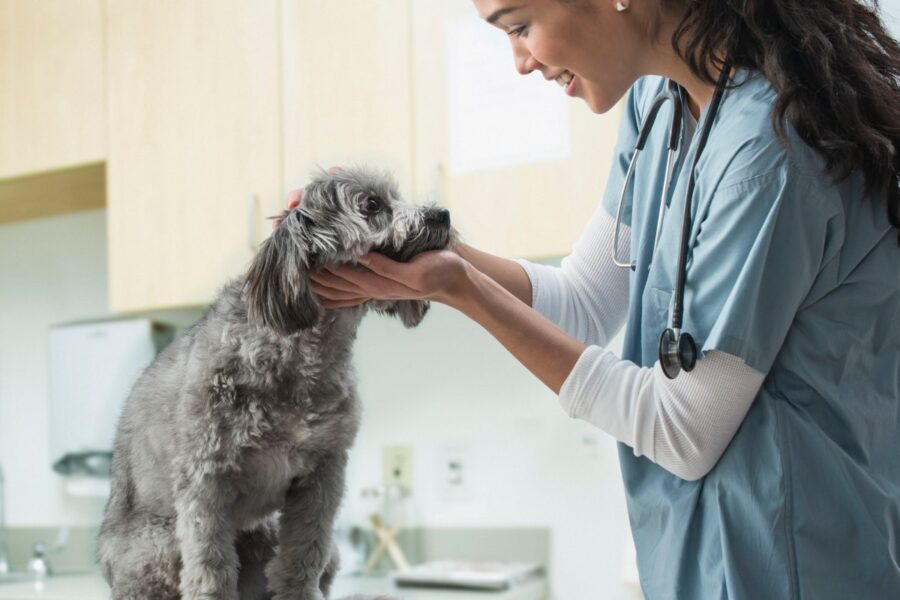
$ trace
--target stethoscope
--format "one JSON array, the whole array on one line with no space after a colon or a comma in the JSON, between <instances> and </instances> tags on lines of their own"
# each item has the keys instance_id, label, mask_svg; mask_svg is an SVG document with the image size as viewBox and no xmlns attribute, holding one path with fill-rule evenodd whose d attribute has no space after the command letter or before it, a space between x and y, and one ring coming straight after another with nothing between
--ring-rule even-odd
<instances>
[{"instance_id":1,"label":"stethoscope","mask_svg":"<svg viewBox=\"0 0 900 600\"><path fill-rule=\"evenodd\" d=\"M691 204L695 181L695 172L718 110L731 68L730 61L725 61L717 83L715 91L701 131L686 188L674 306L672 311L671 326L662 332L659 342L659 359L664 375L673 380L682 370L689 372L695 367L697 356L696 344L689 333L681 331L689 233L691 228ZM644 148L659 110L667 101L673 105L667 148L667 159L653 248L651 256L655 255L661 233L678 146L682 136L683 119L681 88L673 81L669 80L665 90L656 96L647 115L642 122L621 190L617 206L612 253L613 262L618 266L635 270L636 263L618 261L618 247L622 208L625 195L632 178L637 157Z\"/></svg>"}]
</instances>

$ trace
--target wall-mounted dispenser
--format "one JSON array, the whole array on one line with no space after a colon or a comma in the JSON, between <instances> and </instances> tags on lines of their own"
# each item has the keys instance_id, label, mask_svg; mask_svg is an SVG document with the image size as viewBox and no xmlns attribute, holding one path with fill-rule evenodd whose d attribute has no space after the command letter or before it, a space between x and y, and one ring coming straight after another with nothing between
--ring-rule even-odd
<instances>
[{"instance_id":1,"label":"wall-mounted dispenser","mask_svg":"<svg viewBox=\"0 0 900 600\"><path fill-rule=\"evenodd\" d=\"M109 477L114 435L122 406L135 381L156 356L174 337L174 328L148 319L124 319L61 325L51 328L49 335L49 366L50 384L49 407L50 445L53 470L63 475L85 475L95 477Z\"/></svg>"}]
</instances>

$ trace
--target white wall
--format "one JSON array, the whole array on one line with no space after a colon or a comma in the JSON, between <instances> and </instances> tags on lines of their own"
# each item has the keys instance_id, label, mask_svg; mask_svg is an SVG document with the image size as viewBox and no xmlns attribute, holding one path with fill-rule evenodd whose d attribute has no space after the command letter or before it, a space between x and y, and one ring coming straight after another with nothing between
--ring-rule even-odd
<instances>
[{"instance_id":1,"label":"white wall","mask_svg":"<svg viewBox=\"0 0 900 600\"><path fill-rule=\"evenodd\" d=\"M56 324L107 316L106 233L105 210L96 210L0 226L0 465L4 469L6 484L6 519L10 526L97 525L102 514L103 500L70 496L64 489L64 479L51 471L48 438L48 328ZM202 315L201 308L151 314L183 327Z\"/></svg>"},{"instance_id":2,"label":"white wall","mask_svg":"<svg viewBox=\"0 0 900 600\"><path fill-rule=\"evenodd\" d=\"M892 31L894 37L900 40L900 0L881 0L880 5L883 12L883 16L889 27Z\"/></svg>"},{"instance_id":3,"label":"white wall","mask_svg":"<svg viewBox=\"0 0 900 600\"><path fill-rule=\"evenodd\" d=\"M106 314L106 254L105 211L90 211L70 215L0 226L0 464L4 469L6 485L7 524L17 526L95 523L101 514L102 502L92 499L72 499L63 493L62 480L50 470L47 411L47 328L54 324Z\"/></svg>"},{"instance_id":4,"label":"white wall","mask_svg":"<svg viewBox=\"0 0 900 600\"><path fill-rule=\"evenodd\" d=\"M367 504L358 498L361 486L380 484L382 446L406 443L414 448L414 504L420 524L438 526L543 526L552 530L552 574L558 599L622 598L621 574L628 528L615 445L609 437L581 421L571 420L559 407L557 398L505 351L488 333L453 310L436 304L419 329L405 331L400 323L383 317L368 317L361 329L355 352L365 410L362 429L353 453L346 509L356 523L367 523ZM468 448L471 483L469 499L457 500L441 497L438 478L441 447L448 445ZM585 590L596 589L599 581L604 589L593 596Z\"/></svg>"}]
</instances>

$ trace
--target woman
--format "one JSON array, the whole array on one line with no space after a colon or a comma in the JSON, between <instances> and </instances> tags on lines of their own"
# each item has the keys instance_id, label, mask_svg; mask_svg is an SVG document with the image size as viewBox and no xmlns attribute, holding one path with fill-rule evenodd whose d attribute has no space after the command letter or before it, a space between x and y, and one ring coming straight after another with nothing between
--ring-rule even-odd
<instances>
[{"instance_id":1,"label":"woman","mask_svg":"<svg viewBox=\"0 0 900 600\"><path fill-rule=\"evenodd\" d=\"M405 265L372 253L364 261L370 272L342 267L315 277L314 289L328 309L351 306L372 298L425 298L451 305L482 325L559 397L564 410L611 433L617 439L643 591L648 598L836 598L900 598L900 252L897 229L900 225L900 49L869 6L852 0L720 0L473 0L480 15L509 36L519 73L538 71L602 114L628 93L616 153L603 202L560 269L491 256L470 247L424 254ZM667 126L673 103L663 107L623 197L619 257L630 255L634 270L616 268L610 255L619 195L641 122L668 79L677 82L685 126L670 190L664 190ZM684 330L693 334L699 354L695 368L669 380L658 359L660 332L668 328L679 265L682 212L691 197L684 302ZM627 330L622 360L602 348L625 322ZM660 198L670 207L654 251ZM706 123L709 137L697 157Z\"/></svg>"}]
</instances>

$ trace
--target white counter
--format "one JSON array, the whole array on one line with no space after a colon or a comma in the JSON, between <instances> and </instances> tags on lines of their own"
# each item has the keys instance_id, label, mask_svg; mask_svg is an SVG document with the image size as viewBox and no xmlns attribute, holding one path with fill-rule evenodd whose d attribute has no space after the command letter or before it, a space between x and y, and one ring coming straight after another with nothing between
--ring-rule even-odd
<instances>
[{"instance_id":1,"label":"white counter","mask_svg":"<svg viewBox=\"0 0 900 600\"><path fill-rule=\"evenodd\" d=\"M92 574L52 576L44 581L35 581L5 582L0 578L0 599L9 600L28 600L37 598L59 600L110 600L109 588L101 576L97 573Z\"/></svg>"},{"instance_id":2,"label":"white counter","mask_svg":"<svg viewBox=\"0 0 900 600\"><path fill-rule=\"evenodd\" d=\"M546 584L544 578L537 578L506 591L498 592L413 588L406 587L397 588L389 578L357 577L338 577L335 582L330 598L340 598L346 595L358 593L365 594L385 594L405 600L542 600L546 592ZM110 600L109 587L98 573L91 574L54 576L42 582L21 581L17 582L0 582L0 600L30 600L34 599L71 600Z\"/></svg>"}]
</instances>

